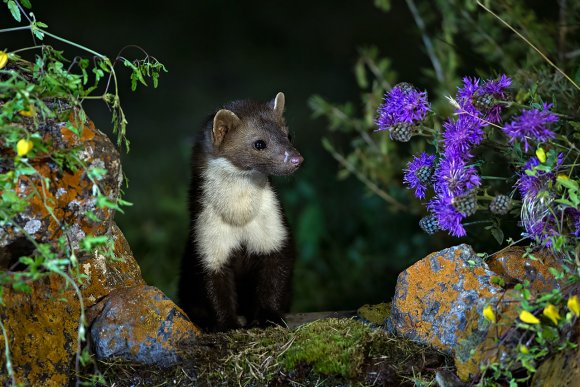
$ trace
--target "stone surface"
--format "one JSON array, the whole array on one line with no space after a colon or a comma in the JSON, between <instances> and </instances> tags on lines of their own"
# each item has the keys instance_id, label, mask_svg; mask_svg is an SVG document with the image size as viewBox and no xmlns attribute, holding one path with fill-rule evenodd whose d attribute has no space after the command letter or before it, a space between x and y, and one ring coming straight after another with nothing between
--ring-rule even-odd
<instances>
[{"instance_id":1,"label":"stone surface","mask_svg":"<svg viewBox=\"0 0 580 387\"><path fill-rule=\"evenodd\" d=\"M30 282L31 294L15 291L9 287L2 287L5 306L0 308L0 316L7 330L12 361L18 380L26 385L65 385L73 366L72 360L77 350L77 336L80 314L80 304L77 296L70 286L66 287L65 278L52 274L40 281ZM89 308L113 289L144 284L139 268L123 235L114 222L110 232L115 242L115 254L120 260L111 260L95 253L94 259L89 259L80 264L80 272L89 276L80 286L85 308ZM89 325L94 317L89 309L86 318ZM4 357L0 357L0 368L5 369ZM5 351L3 338L0 342L0 351Z\"/></svg>"},{"instance_id":2,"label":"stone surface","mask_svg":"<svg viewBox=\"0 0 580 387\"><path fill-rule=\"evenodd\" d=\"M497 321L493 324L485 319L479 309L471 309L466 316L468 322L462 333L454 352L454 360L459 378L464 381L474 380L480 373L480 365L499 362L503 359L512 359L517 355L520 332L513 330L513 324L517 319L521 308L519 302L521 298L520 291L509 289L496 299L488 300L495 314Z\"/></svg>"},{"instance_id":3,"label":"stone surface","mask_svg":"<svg viewBox=\"0 0 580 387\"><path fill-rule=\"evenodd\" d=\"M527 279L530 283L530 289L536 292L547 292L561 287L560 284L548 270L551 267L559 267L560 263L556 261L553 255L546 251L537 251L532 254L535 259L528 256L524 256L525 248L515 246L503 250L492 256L487 262L489 268L504 279L506 283L520 283Z\"/></svg>"},{"instance_id":4,"label":"stone surface","mask_svg":"<svg viewBox=\"0 0 580 387\"><path fill-rule=\"evenodd\" d=\"M91 337L97 356L102 359L113 358L120 358L130 361L147 364L154 364L164 367L172 365L179 361L180 346L193 344L200 333L199 329L190 321L180 308L169 299L157 288L142 285L128 288L118 289L113 291L94 307L100 310L90 329Z\"/></svg>"},{"instance_id":5,"label":"stone surface","mask_svg":"<svg viewBox=\"0 0 580 387\"><path fill-rule=\"evenodd\" d=\"M65 279L57 275L51 275L30 284L31 290L29 294L6 287L2 287L4 304L0 309L0 317L6 329L12 364L18 384L29 385L62 386L67 385L70 372L75 369L73 359L78 346L77 336L80 314L80 305L75 293L71 288L65 289ZM0 382L4 385L8 385L8 376L6 372L5 355L0 357ZM4 336L0 341L0 349L4 355Z\"/></svg>"},{"instance_id":6,"label":"stone surface","mask_svg":"<svg viewBox=\"0 0 580 387\"><path fill-rule=\"evenodd\" d=\"M473 312L479 315L487 303L496 303L502 289L489 280L495 275L468 245L462 244L432 254L417 262L399 275L393 300L391 315L387 322L387 328L399 334L449 353L455 349L469 321L469 314ZM477 319L477 324L486 324L485 320Z\"/></svg>"},{"instance_id":7,"label":"stone surface","mask_svg":"<svg viewBox=\"0 0 580 387\"><path fill-rule=\"evenodd\" d=\"M357 315L365 321L377 326L381 326L384 325L385 321L391 313L391 303L382 303L380 304L373 304L375 305L368 304L361 306L357 311Z\"/></svg>"},{"instance_id":8,"label":"stone surface","mask_svg":"<svg viewBox=\"0 0 580 387\"><path fill-rule=\"evenodd\" d=\"M85 260L80 265L80 271L87 276L80 286L85 302L85 306L89 307L108 294L115 289L123 287L130 287L138 285L144 285L145 283L142 277L140 268L134 257L127 241L118 226L113 221L109 232L115 242L114 249L115 254L118 260L113 260L109 259L95 251L92 259Z\"/></svg>"},{"instance_id":9,"label":"stone surface","mask_svg":"<svg viewBox=\"0 0 580 387\"><path fill-rule=\"evenodd\" d=\"M19 177L16 192L22 198L28 198L29 205L26 210L20 213L15 220L20 228L6 227L0 228L0 256L5 269L11 264L11 260L5 258L17 243L22 242L24 234L19 230L23 229L39 242L54 242L65 232L73 247L78 246L78 241L87 235L101 235L109 231L114 211L108 208L97 208L96 200L92 193L93 182L89 179L85 170L81 167L75 170L60 167L49 158L38 156L28 160L39 174L23 175ZM113 200L118 198L122 176L119 153L107 136L94 127L93 122L89 121L83 128L79 137L61 123L52 123L29 129L40 132L49 150L64 150L83 145L79 157L88 168L95 167L104 168L109 171L98 183L103 194ZM93 212L101 221L92 221L87 216L87 212ZM47 210L45 204L51 206L54 216ZM12 150L2 149L9 157ZM51 182L48 187L42 182L47 179Z\"/></svg>"},{"instance_id":10,"label":"stone surface","mask_svg":"<svg viewBox=\"0 0 580 387\"><path fill-rule=\"evenodd\" d=\"M578 347L557 354L541 364L534 376L531 383L531 387L542 387L546 386L555 387L580 387L580 320L577 320L575 327L575 342Z\"/></svg>"}]
</instances>

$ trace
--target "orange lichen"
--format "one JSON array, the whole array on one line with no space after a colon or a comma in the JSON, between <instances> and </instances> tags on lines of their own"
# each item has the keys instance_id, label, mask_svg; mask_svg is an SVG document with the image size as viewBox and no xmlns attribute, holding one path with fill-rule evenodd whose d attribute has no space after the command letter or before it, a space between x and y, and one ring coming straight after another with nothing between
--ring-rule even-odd
<instances>
[{"instance_id":1,"label":"orange lichen","mask_svg":"<svg viewBox=\"0 0 580 387\"><path fill-rule=\"evenodd\" d=\"M92 121L88 121L87 125L83 127L80 136L67 127L62 127L60 131L63 138L66 143L72 145L77 145L80 143L85 143L90 140L92 140L95 135L95 129L94 125ZM73 115L71 114L69 118L74 125L77 125Z\"/></svg>"},{"instance_id":2,"label":"orange lichen","mask_svg":"<svg viewBox=\"0 0 580 387\"><path fill-rule=\"evenodd\" d=\"M467 264L461 256L466 253L466 247L459 246L450 254L433 253L413 265L400 275L394 300L393 305L398 314L409 317L404 319L404 323L397 323L397 331L426 341L437 348L449 352L452 348L450 341L456 340L460 333L460 326L465 314L458 307L467 301L461 299L467 294L477 294L478 298L485 299L494 297L501 289L489 282L491 272L482 264L471 266ZM443 337L441 330L444 323L447 327L456 326L457 330L454 334L446 332L449 337Z\"/></svg>"},{"instance_id":3,"label":"orange lichen","mask_svg":"<svg viewBox=\"0 0 580 387\"><path fill-rule=\"evenodd\" d=\"M136 361L139 361L140 357L148 358L154 354L165 356L173 353L176 357L178 346L189 342L201 334L200 330L190 321L179 307L156 288L142 285L128 288L117 289L111 292L100 304L104 304L98 317L93 324L92 332L95 345L106 353L125 354Z\"/></svg>"},{"instance_id":4,"label":"orange lichen","mask_svg":"<svg viewBox=\"0 0 580 387\"><path fill-rule=\"evenodd\" d=\"M481 335L482 329L476 310L472 310L467 316L468 325L465 328L455 354L455 365L457 369L457 374L462 381L467 381L480 374L482 364L495 362L503 356L516 356L511 352L519 350L517 347L506 347L502 342L500 338L504 337L511 328L518 315L519 303L515 301L519 299L518 291L511 289L505 292L500 298L500 301L496 307L496 313L497 323L491 324L483 332L485 336L482 340L479 336Z\"/></svg>"},{"instance_id":5,"label":"orange lichen","mask_svg":"<svg viewBox=\"0 0 580 387\"><path fill-rule=\"evenodd\" d=\"M28 385L63 385L67 384L71 355L76 351L78 326L80 314L80 305L75 293L71 289L65 290L65 280L56 274L52 274L42 280L30 283L32 290L30 294L15 291L8 287L3 288L5 305L0 310L0 315L8 333L11 356L17 382ZM7 375L1 375L0 381L5 382ZM0 349L4 352L4 340L0 344ZM0 359L0 366L4 367L4 359ZM66 302L57 300L64 298Z\"/></svg>"},{"instance_id":6,"label":"orange lichen","mask_svg":"<svg viewBox=\"0 0 580 387\"><path fill-rule=\"evenodd\" d=\"M522 282L527 279L530 283L530 289L537 292L545 292L561 286L549 270L550 267L559 267L560 265L554 256L547 251L540 251L532 253L535 259L528 257L524 257L525 249L521 247L510 247L491 257L488 262L490 269L502 277L507 282Z\"/></svg>"},{"instance_id":7,"label":"orange lichen","mask_svg":"<svg viewBox=\"0 0 580 387\"><path fill-rule=\"evenodd\" d=\"M85 306L91 305L117 287L143 284L139 268L133 257L124 238L116 226L111 229L113 210L96 208L92 191L92 183L82 168L75 171L60 168L44 153L37 153L29 161L37 173L19 176L15 189L19 197L27 199L28 207L20 214L27 224L21 226L31 233L38 242L55 243L67 225L79 228L79 237L71 235L73 242L84 235L102 235L110 231L116 241L115 250L122 261L99 261L90 257L80 263L81 272L85 263L90 278L81 285ZM80 310L80 304L76 294L60 275L51 274L43 279L28 284L32 290L30 294L15 291L10 287L2 287L4 304L0 310L0 316L8 334L12 362L17 381L25 385L66 385L77 348L77 339ZM43 131L43 142L48 146L48 153L76 146L86 148L81 156L87 165L97 162L110 172L98 183L104 195L113 198L118 196L120 167L118 152L111 142L90 122L84 127L80 138L67 129ZM20 227L4 227L5 238L9 243L22 236ZM87 218L86 211L94 211L102 221L94 222ZM0 383L8 384L7 375L1 374ZM0 368L5 369L5 358L0 358ZM4 351L4 341L0 339L0 352Z\"/></svg>"}]
</instances>

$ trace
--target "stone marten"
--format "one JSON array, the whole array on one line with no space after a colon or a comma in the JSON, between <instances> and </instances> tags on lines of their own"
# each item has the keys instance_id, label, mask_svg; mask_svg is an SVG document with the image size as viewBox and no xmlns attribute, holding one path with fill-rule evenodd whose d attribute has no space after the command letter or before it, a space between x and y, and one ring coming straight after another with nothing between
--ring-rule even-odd
<instances>
[{"instance_id":1,"label":"stone marten","mask_svg":"<svg viewBox=\"0 0 580 387\"><path fill-rule=\"evenodd\" d=\"M289 132L283 117L285 98L283 93L278 93L272 102L262 103L246 100L231 102L209 117L193 145L192 174L189 195L191 222L187 247L182 261L179 294L182 307L194 323L206 330L220 331L242 327L239 316L244 316L246 326L261 326L281 323L284 313L288 311L291 299L291 281L295 256L295 251L285 216L269 180L269 175L288 175L296 171L304 159L291 143Z\"/></svg>"}]
</instances>

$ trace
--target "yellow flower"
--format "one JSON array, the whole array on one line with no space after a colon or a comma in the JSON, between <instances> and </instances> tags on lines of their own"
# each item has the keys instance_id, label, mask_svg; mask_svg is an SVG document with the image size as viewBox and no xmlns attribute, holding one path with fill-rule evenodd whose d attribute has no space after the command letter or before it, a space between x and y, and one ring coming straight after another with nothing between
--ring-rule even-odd
<instances>
[{"instance_id":1,"label":"yellow flower","mask_svg":"<svg viewBox=\"0 0 580 387\"><path fill-rule=\"evenodd\" d=\"M556 326L558 324L558 320L562 318L559 314L558 310L554 305L550 304L549 304L544 308L543 312L544 316L548 317Z\"/></svg>"},{"instance_id":2,"label":"yellow flower","mask_svg":"<svg viewBox=\"0 0 580 387\"><path fill-rule=\"evenodd\" d=\"M521 312L519 316L520 320L529 324L539 324L540 322L540 320L533 315L533 314L525 310Z\"/></svg>"},{"instance_id":3,"label":"yellow flower","mask_svg":"<svg viewBox=\"0 0 580 387\"><path fill-rule=\"evenodd\" d=\"M546 154L543 148L541 147L539 147L536 151L536 155L540 162L543 163L546 161Z\"/></svg>"},{"instance_id":4,"label":"yellow flower","mask_svg":"<svg viewBox=\"0 0 580 387\"><path fill-rule=\"evenodd\" d=\"M18 113L22 116L28 117L32 117L34 114L34 110L32 106L30 106L25 110L20 110Z\"/></svg>"},{"instance_id":5,"label":"yellow flower","mask_svg":"<svg viewBox=\"0 0 580 387\"><path fill-rule=\"evenodd\" d=\"M483 315L485 319L492 322L492 323L496 323L496 318L495 314L491 305L487 305L483 310Z\"/></svg>"},{"instance_id":6,"label":"yellow flower","mask_svg":"<svg viewBox=\"0 0 580 387\"><path fill-rule=\"evenodd\" d=\"M5 67L8 61L8 54L5 52L0 50L0 69L1 69Z\"/></svg>"},{"instance_id":7,"label":"yellow flower","mask_svg":"<svg viewBox=\"0 0 580 387\"><path fill-rule=\"evenodd\" d=\"M558 182L569 181L570 179L567 175L563 174L559 174L557 177L557 180Z\"/></svg>"},{"instance_id":8,"label":"yellow flower","mask_svg":"<svg viewBox=\"0 0 580 387\"><path fill-rule=\"evenodd\" d=\"M519 351L524 354L528 354L529 353L529 349L524 345L520 345L519 347Z\"/></svg>"},{"instance_id":9,"label":"yellow flower","mask_svg":"<svg viewBox=\"0 0 580 387\"><path fill-rule=\"evenodd\" d=\"M580 304L579 299L577 295L574 295L569 298L567 302L567 306L576 316L580 316Z\"/></svg>"},{"instance_id":10,"label":"yellow flower","mask_svg":"<svg viewBox=\"0 0 580 387\"><path fill-rule=\"evenodd\" d=\"M20 139L17 144L17 152L18 156L23 156L27 154L33 147L33 142L25 139Z\"/></svg>"}]
</instances>

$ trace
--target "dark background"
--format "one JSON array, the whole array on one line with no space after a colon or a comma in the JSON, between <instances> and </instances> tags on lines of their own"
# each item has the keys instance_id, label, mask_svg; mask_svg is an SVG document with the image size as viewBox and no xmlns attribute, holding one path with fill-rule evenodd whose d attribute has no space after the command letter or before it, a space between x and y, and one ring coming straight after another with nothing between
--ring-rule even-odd
<instances>
[{"instance_id":1,"label":"dark background","mask_svg":"<svg viewBox=\"0 0 580 387\"><path fill-rule=\"evenodd\" d=\"M189 175L188 166L191 139L205 116L227 101L245 98L269 100L279 91L285 91L287 102L286 117L297 147L305 157L305 164L294 176L275 179L301 254L296 267L294 311L354 308L363 304L388 300L393 293L397 274L427 253L457 240L428 237L419 230L416 216L391 214L380 199L370 195L356 179L336 181L337 163L322 149L321 138L328 134L326 120L313 119L306 100L315 93L335 102L358 101L358 89L351 71L361 46L376 45L383 55L391 58L399 77L423 87L420 69L429 65L412 18L403 1L393 1L393 8L387 15L375 8L371 1L272 1L183 1L161 2L135 1L68 1L33 1L33 10L38 20L47 23L49 31L112 57L125 45L136 44L165 64L169 72L161 76L158 89L139 87L135 94L130 91L127 70L118 67L122 83L121 98L129 123L130 152L123 155L124 170L129 182L125 198L134 205L115 217L129 241L147 282L174 296L179 263L187 231L186 193ZM110 116L103 102L89 101L84 105L99 128L110 134ZM0 34L0 49L12 50L32 45L29 31ZM46 42L64 50L69 59L82 52L47 37ZM3 7L0 12L0 28L16 25ZM123 56L139 59L141 52L128 50ZM347 149L347 139L338 138L338 146Z\"/></svg>"}]
</instances>

